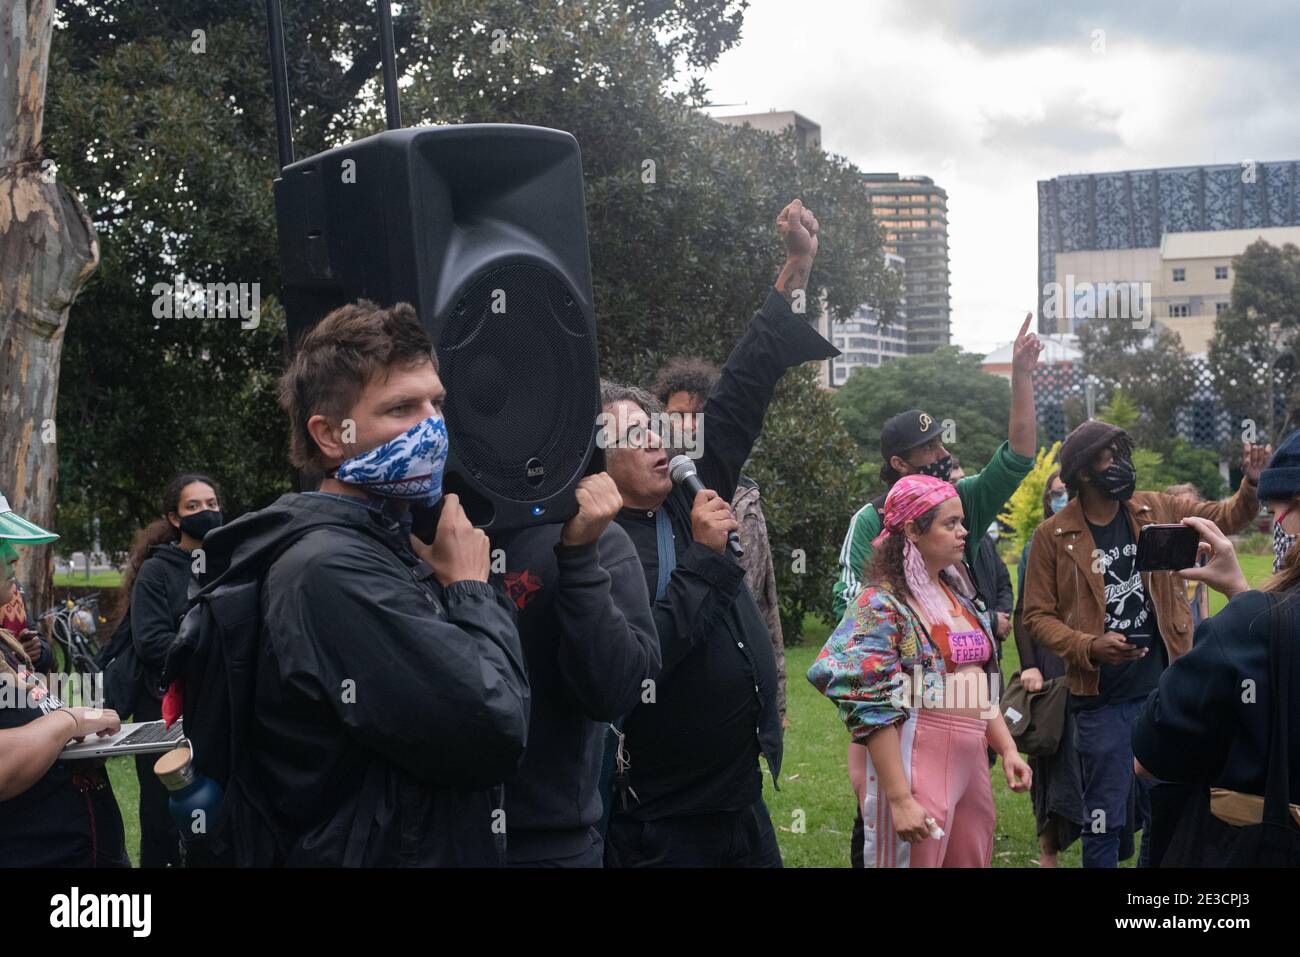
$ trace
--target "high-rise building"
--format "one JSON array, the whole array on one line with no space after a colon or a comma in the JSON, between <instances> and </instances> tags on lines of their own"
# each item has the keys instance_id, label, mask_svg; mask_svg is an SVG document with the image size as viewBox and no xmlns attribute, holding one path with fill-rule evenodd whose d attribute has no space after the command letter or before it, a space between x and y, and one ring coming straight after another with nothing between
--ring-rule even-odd
<instances>
[{"instance_id":1,"label":"high-rise building","mask_svg":"<svg viewBox=\"0 0 1300 957\"><path fill-rule=\"evenodd\" d=\"M908 354L907 335L907 306L905 298L900 296L894 321L886 325L882 324L879 309L869 304L861 306L851 318L839 323L832 323L825 334L843 354L828 361L827 384L836 387L842 386L855 370L865 367L878 367L886 362ZM884 253L886 269L906 269L902 257L888 253Z\"/></svg>"},{"instance_id":2,"label":"high-rise building","mask_svg":"<svg viewBox=\"0 0 1300 957\"><path fill-rule=\"evenodd\" d=\"M1071 332L1104 297L1117 296L1123 308L1132 308L1132 293L1158 300L1151 305L1149 318L1179 330L1190 352L1200 351L1214 316L1191 311L1221 309L1230 289L1225 262L1261 233L1273 234L1271 227L1300 226L1300 161L1245 163L1060 176L1038 183L1039 228L1038 261L1039 332ZM1212 270L1205 286L1183 286L1173 270L1180 270L1188 283L1202 264ZM1175 238L1176 234L1225 233L1221 240Z\"/></svg>"},{"instance_id":3,"label":"high-rise building","mask_svg":"<svg viewBox=\"0 0 1300 957\"><path fill-rule=\"evenodd\" d=\"M907 301L907 341L909 353L926 353L950 342L950 311L947 193L927 176L903 177L896 173L863 174L862 181L871 198L873 216L882 228L885 251L903 258L903 293Z\"/></svg>"}]
</instances>

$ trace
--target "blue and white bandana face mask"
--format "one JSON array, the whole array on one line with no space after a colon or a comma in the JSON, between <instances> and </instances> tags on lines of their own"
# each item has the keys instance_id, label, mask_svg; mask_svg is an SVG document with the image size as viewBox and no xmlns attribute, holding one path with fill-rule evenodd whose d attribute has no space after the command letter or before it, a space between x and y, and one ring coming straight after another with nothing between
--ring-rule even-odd
<instances>
[{"instance_id":1,"label":"blue and white bandana face mask","mask_svg":"<svg viewBox=\"0 0 1300 957\"><path fill-rule=\"evenodd\" d=\"M405 432L373 449L348 459L338 466L334 476L337 480L364 488L378 496L406 501L420 506L431 507L441 499L443 476L449 445L449 439L443 416L435 414L418 423Z\"/></svg>"}]
</instances>

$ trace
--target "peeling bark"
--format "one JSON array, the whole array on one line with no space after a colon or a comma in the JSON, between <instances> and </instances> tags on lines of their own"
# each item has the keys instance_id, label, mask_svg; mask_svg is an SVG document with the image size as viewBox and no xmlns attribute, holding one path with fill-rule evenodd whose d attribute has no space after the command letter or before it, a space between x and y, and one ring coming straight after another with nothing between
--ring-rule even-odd
<instances>
[{"instance_id":1,"label":"peeling bark","mask_svg":"<svg viewBox=\"0 0 1300 957\"><path fill-rule=\"evenodd\" d=\"M57 435L54 430L61 351L71 304L99 261L99 243L94 227L77 196L42 169L41 136L54 0L8 0L0 31L0 141L0 488L15 511L42 526L53 530L57 471ZM21 574L29 581L33 612L49 605L52 581L52 546L22 548Z\"/></svg>"}]
</instances>

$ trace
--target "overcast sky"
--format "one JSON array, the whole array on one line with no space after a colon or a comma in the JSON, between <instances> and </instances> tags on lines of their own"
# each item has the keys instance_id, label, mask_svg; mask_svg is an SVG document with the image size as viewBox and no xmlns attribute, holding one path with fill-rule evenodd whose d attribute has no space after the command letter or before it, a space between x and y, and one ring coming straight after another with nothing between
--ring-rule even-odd
<instances>
[{"instance_id":1,"label":"overcast sky","mask_svg":"<svg viewBox=\"0 0 1300 957\"><path fill-rule=\"evenodd\" d=\"M822 148L844 156L865 171L929 175L948 192L953 341L970 351L986 352L1012 338L1025 311L1036 308L1036 182L1059 174L1168 166L1300 159L1300 4L1267 1L1158 3L1106 2L1066 3L1049 0L751 0L741 41L705 77L716 103L748 103L710 111L719 114L794 109L822 125Z\"/></svg>"}]
</instances>

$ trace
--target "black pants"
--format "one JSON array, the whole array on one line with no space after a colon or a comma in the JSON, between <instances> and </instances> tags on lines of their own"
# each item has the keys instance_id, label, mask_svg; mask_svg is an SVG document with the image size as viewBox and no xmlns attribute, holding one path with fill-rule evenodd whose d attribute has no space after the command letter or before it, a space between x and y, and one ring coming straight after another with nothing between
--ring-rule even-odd
<instances>
[{"instance_id":1,"label":"black pants","mask_svg":"<svg viewBox=\"0 0 1300 957\"><path fill-rule=\"evenodd\" d=\"M758 868L783 866L774 830L765 803L761 799L752 805L736 811L639 821L627 815L615 813L610 822L607 836L605 864L609 867L659 867Z\"/></svg>"},{"instance_id":2,"label":"black pants","mask_svg":"<svg viewBox=\"0 0 1300 957\"><path fill-rule=\"evenodd\" d=\"M141 842L139 864L141 868L175 867L180 865L179 834L168 808L169 793L152 770L160 753L136 755L136 768L139 785L139 813ZM161 703L143 691L138 696L133 720L137 723L161 719Z\"/></svg>"},{"instance_id":3,"label":"black pants","mask_svg":"<svg viewBox=\"0 0 1300 957\"><path fill-rule=\"evenodd\" d=\"M590 846L581 852L566 856L526 861L510 861L508 866L514 868L556 868L565 869L588 868L603 868L604 843L598 831L592 827Z\"/></svg>"}]
</instances>

